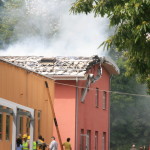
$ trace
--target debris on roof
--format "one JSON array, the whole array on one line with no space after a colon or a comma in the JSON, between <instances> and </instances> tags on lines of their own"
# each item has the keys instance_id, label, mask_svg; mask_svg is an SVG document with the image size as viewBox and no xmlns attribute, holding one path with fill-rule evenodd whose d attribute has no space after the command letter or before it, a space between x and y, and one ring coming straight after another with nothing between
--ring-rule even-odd
<instances>
[{"instance_id":1,"label":"debris on roof","mask_svg":"<svg viewBox=\"0 0 150 150\"><path fill-rule=\"evenodd\" d=\"M86 73L93 65L98 64L105 63L104 59L105 58L96 56L90 57L46 57L46 58L43 56L1 56L0 59L5 61L27 69L43 75L50 77L62 76L79 77L84 77ZM115 66L112 64L114 66L114 70L116 66ZM110 61L109 63L111 63Z\"/></svg>"}]
</instances>

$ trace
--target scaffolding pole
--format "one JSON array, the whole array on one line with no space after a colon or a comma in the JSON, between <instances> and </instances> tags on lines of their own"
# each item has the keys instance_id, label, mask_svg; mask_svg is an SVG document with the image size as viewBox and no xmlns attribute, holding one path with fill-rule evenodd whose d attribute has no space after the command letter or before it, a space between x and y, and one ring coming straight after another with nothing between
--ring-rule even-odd
<instances>
[{"instance_id":1,"label":"scaffolding pole","mask_svg":"<svg viewBox=\"0 0 150 150\"><path fill-rule=\"evenodd\" d=\"M55 126L56 128L57 133L60 145L61 149L62 150L63 150L62 139L61 141L60 131L59 130L57 121L55 113L54 108L51 97L49 89L48 83L49 82L45 81L45 85L47 90L49 101L52 112L53 117Z\"/></svg>"}]
</instances>

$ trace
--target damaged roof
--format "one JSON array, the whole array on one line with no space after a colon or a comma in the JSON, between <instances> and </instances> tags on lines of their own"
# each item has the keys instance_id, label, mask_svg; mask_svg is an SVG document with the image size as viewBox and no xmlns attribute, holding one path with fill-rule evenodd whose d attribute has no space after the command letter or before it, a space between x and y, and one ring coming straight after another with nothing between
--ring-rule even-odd
<instances>
[{"instance_id":1,"label":"damaged roof","mask_svg":"<svg viewBox=\"0 0 150 150\"><path fill-rule=\"evenodd\" d=\"M78 77L79 78L86 78L86 73L92 66L96 64L100 64L111 74L119 74L119 69L115 63L110 58L106 57L100 57L96 56L88 57L47 57L47 58L43 56L1 56L0 59L2 61L4 61L23 68L45 76L48 77L52 77L52 78L61 80L66 79L74 79Z\"/></svg>"}]
</instances>

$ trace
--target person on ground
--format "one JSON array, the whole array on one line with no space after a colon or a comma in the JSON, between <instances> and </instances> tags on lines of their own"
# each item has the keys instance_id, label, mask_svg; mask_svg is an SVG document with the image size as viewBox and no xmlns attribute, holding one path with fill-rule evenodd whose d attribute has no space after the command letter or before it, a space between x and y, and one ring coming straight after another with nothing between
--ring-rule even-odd
<instances>
[{"instance_id":1,"label":"person on ground","mask_svg":"<svg viewBox=\"0 0 150 150\"><path fill-rule=\"evenodd\" d=\"M133 144L130 150L137 150L135 146L135 144Z\"/></svg>"},{"instance_id":2,"label":"person on ground","mask_svg":"<svg viewBox=\"0 0 150 150\"><path fill-rule=\"evenodd\" d=\"M33 141L32 149L35 150L37 150L37 145L36 141ZM28 143L30 148L30 136L27 137L27 141Z\"/></svg>"},{"instance_id":3,"label":"person on ground","mask_svg":"<svg viewBox=\"0 0 150 150\"><path fill-rule=\"evenodd\" d=\"M29 144L27 140L27 134L24 134L22 138L23 138L23 145L22 143L23 148L21 149L25 150L29 150Z\"/></svg>"},{"instance_id":4,"label":"person on ground","mask_svg":"<svg viewBox=\"0 0 150 150\"><path fill-rule=\"evenodd\" d=\"M144 148L142 146L138 149L140 150L144 150Z\"/></svg>"},{"instance_id":5,"label":"person on ground","mask_svg":"<svg viewBox=\"0 0 150 150\"><path fill-rule=\"evenodd\" d=\"M67 138L67 140L64 144L63 142L63 145L65 149L66 150L72 150L72 148L70 142L70 138Z\"/></svg>"},{"instance_id":6,"label":"person on ground","mask_svg":"<svg viewBox=\"0 0 150 150\"><path fill-rule=\"evenodd\" d=\"M43 139L41 135L38 137L37 144L37 150L42 150L43 148L43 142L44 144Z\"/></svg>"},{"instance_id":7,"label":"person on ground","mask_svg":"<svg viewBox=\"0 0 150 150\"><path fill-rule=\"evenodd\" d=\"M17 139L16 140L16 150L22 150L22 141L21 134L19 134Z\"/></svg>"},{"instance_id":8,"label":"person on ground","mask_svg":"<svg viewBox=\"0 0 150 150\"><path fill-rule=\"evenodd\" d=\"M55 137L53 135L51 138L51 143L49 145L49 150L58 150L58 144L55 140Z\"/></svg>"}]
</instances>

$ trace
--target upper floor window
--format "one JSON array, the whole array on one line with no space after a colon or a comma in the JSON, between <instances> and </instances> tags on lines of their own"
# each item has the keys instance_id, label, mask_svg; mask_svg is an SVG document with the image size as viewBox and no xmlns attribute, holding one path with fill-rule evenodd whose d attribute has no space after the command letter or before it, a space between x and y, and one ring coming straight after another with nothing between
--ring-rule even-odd
<instances>
[{"instance_id":1,"label":"upper floor window","mask_svg":"<svg viewBox=\"0 0 150 150\"><path fill-rule=\"evenodd\" d=\"M101 108L106 109L107 96L107 95L106 91L103 91L102 106L103 107Z\"/></svg>"},{"instance_id":2,"label":"upper floor window","mask_svg":"<svg viewBox=\"0 0 150 150\"><path fill-rule=\"evenodd\" d=\"M3 126L3 114L0 114L0 140L2 140L2 136Z\"/></svg>"},{"instance_id":3,"label":"upper floor window","mask_svg":"<svg viewBox=\"0 0 150 150\"><path fill-rule=\"evenodd\" d=\"M96 96L95 101L95 105L98 109L99 105L99 88L96 88Z\"/></svg>"}]
</instances>

